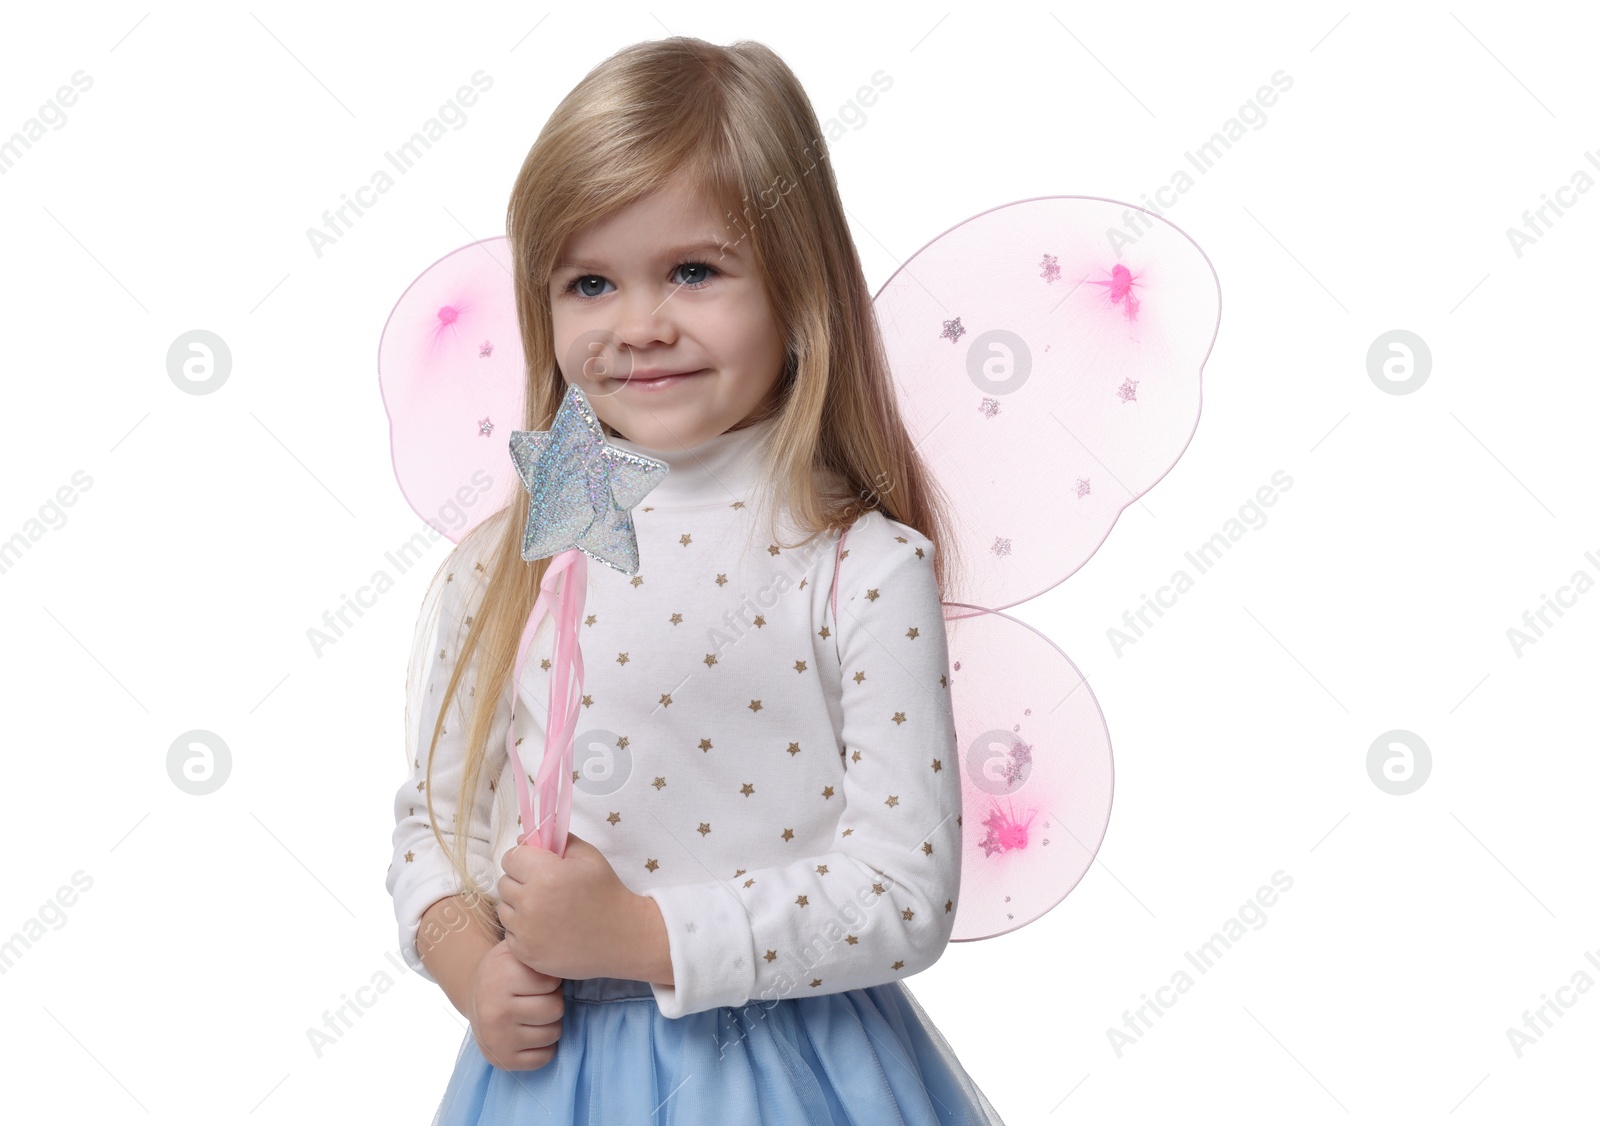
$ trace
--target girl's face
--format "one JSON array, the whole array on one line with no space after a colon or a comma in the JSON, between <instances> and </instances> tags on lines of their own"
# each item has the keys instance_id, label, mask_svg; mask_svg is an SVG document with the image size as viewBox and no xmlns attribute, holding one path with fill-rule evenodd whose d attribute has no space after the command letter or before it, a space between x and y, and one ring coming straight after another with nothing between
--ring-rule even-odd
<instances>
[{"instance_id":1,"label":"girl's face","mask_svg":"<svg viewBox=\"0 0 1600 1126\"><path fill-rule=\"evenodd\" d=\"M669 452L693 447L744 423L768 404L782 374L786 348L748 244L691 185L679 179L628 208L570 237L552 276L549 295L557 358L566 381L582 388L597 415L626 439L647 448ZM651 375L684 375L652 386Z\"/></svg>"}]
</instances>

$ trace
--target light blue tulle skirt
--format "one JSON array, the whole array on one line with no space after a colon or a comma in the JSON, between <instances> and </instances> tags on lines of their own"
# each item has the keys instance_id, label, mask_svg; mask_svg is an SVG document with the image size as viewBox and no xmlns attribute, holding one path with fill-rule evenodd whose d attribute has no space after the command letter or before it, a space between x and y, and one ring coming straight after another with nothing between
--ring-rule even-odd
<instances>
[{"instance_id":1,"label":"light blue tulle skirt","mask_svg":"<svg viewBox=\"0 0 1600 1126\"><path fill-rule=\"evenodd\" d=\"M565 1007L561 1035L550 1063L536 1070L506 1071L487 1063L469 1029L434 1124L444 1126L910 1126L1004 1126L910 991L900 982L837 993L752 1002L740 1008L712 1009L675 1019L662 1016L647 983L604 977L563 982Z\"/></svg>"}]
</instances>

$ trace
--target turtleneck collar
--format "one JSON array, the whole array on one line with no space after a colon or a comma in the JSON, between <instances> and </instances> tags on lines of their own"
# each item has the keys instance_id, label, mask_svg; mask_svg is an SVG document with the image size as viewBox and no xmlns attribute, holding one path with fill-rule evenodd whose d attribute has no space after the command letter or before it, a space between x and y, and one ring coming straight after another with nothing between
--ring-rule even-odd
<instances>
[{"instance_id":1,"label":"turtleneck collar","mask_svg":"<svg viewBox=\"0 0 1600 1126\"><path fill-rule=\"evenodd\" d=\"M668 473L641 501L640 508L674 508L729 504L736 500L750 501L762 486L761 473L766 444L776 427L779 418L775 415L739 429L727 431L691 448L662 451L649 448L618 436L609 437L607 441L616 447L655 458L670 465Z\"/></svg>"}]
</instances>

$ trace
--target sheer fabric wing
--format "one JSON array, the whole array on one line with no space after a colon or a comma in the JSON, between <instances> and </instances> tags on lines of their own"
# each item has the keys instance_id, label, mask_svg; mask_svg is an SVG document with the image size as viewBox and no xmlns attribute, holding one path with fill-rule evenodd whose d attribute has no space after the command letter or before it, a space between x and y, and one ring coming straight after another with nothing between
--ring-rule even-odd
<instances>
[{"instance_id":1,"label":"sheer fabric wing","mask_svg":"<svg viewBox=\"0 0 1600 1126\"><path fill-rule=\"evenodd\" d=\"M1216 336L1221 291L1209 261L1189 237L1166 221L1123 203L1087 197L1053 196L998 206L949 229L909 258L876 295L874 305L908 431L948 498L962 528L958 539L967 571L945 600L999 611L1059 585L1096 552L1123 509L1154 486L1180 457L1199 421L1201 371ZM1144 231L1133 242L1127 224Z\"/></svg>"},{"instance_id":2,"label":"sheer fabric wing","mask_svg":"<svg viewBox=\"0 0 1600 1126\"><path fill-rule=\"evenodd\" d=\"M1216 336L1221 294L1211 263L1187 235L1149 212L1110 200L1058 195L1003 205L955 225L918 251L888 281L873 302L909 433L951 506L958 574L945 600L963 792L962 895L952 941L990 938L1033 922L1062 901L1088 870L1109 822L1114 764L1106 721L1078 668L1047 637L999 611L1058 585L1096 552L1123 509L1154 486L1182 454L1199 420L1201 370Z\"/></svg>"},{"instance_id":3,"label":"sheer fabric wing","mask_svg":"<svg viewBox=\"0 0 1600 1126\"><path fill-rule=\"evenodd\" d=\"M515 493L517 477L509 452L508 436L522 424L524 361L514 301L509 247L503 236L463 246L432 264L406 289L391 312L380 339L378 364L380 389L390 423L393 468L402 491L416 513L439 532L458 544L466 532L507 503Z\"/></svg>"}]
</instances>

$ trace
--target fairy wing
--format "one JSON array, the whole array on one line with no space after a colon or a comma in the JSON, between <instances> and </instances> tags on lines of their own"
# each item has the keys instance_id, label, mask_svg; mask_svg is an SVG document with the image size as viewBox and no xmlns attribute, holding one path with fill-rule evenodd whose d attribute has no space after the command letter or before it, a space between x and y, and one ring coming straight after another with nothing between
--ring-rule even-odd
<instances>
[{"instance_id":1,"label":"fairy wing","mask_svg":"<svg viewBox=\"0 0 1600 1126\"><path fill-rule=\"evenodd\" d=\"M1189 237L1160 217L1127 204L1092 197L1051 196L1005 204L963 221L919 249L885 284L873 301L908 430L951 506L962 572L947 593L946 623L963 786L963 888L952 938L967 942L1013 931L1057 906L1088 870L1110 819L1113 765L1105 718L1080 671L1047 637L999 611L1046 592L1076 571L1103 543L1120 513L1166 474L1186 447L1199 419L1201 372L1220 323L1220 287L1209 261Z\"/></svg>"},{"instance_id":2,"label":"fairy wing","mask_svg":"<svg viewBox=\"0 0 1600 1126\"><path fill-rule=\"evenodd\" d=\"M507 446L510 433L522 424L524 364L514 298L509 247L503 236L463 246L432 264L408 286L395 305L381 334L378 361L380 391L389 419L393 467L403 494L417 515L454 543L511 499L518 479Z\"/></svg>"},{"instance_id":3,"label":"fairy wing","mask_svg":"<svg viewBox=\"0 0 1600 1126\"><path fill-rule=\"evenodd\" d=\"M1018 929L1057 906L1085 874L1104 836L1111 808L1113 758L1105 719L1083 675L1050 639L1001 611L1053 588L1093 556L1124 508L1155 485L1182 454L1199 419L1201 376L1220 318L1220 288L1210 263L1192 240L1165 220L1133 205L1089 197L1053 196L1010 203L969 218L927 243L890 278L873 301L906 424L951 505L964 572L947 594L946 625L963 785L963 887L952 940L973 941ZM421 274L396 304L380 343L379 371L397 479L417 514L455 542L509 499L518 477L506 441L523 416L523 365L506 241L495 237L454 250Z\"/></svg>"}]
</instances>

